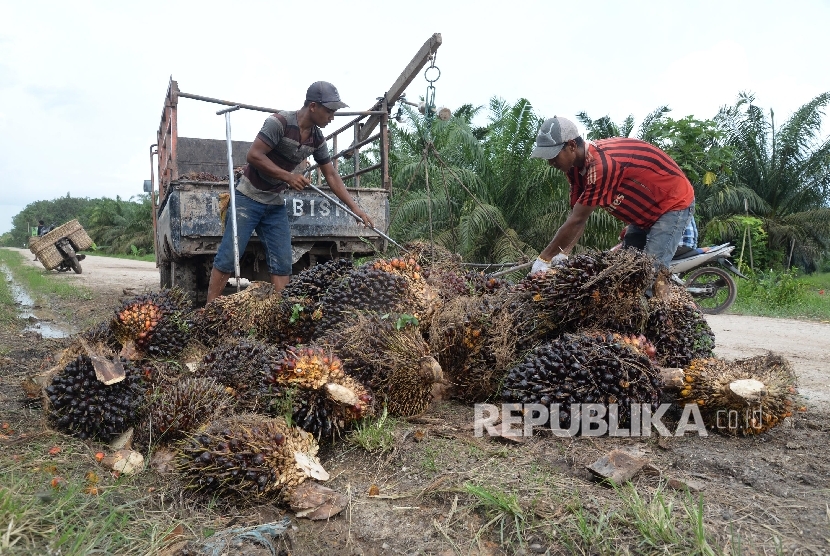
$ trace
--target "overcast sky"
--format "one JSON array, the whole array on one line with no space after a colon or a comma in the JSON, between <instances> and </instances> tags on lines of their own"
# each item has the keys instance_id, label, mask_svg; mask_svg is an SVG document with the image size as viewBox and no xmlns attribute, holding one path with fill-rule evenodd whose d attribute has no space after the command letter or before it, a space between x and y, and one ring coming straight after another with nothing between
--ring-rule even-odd
<instances>
[{"instance_id":1,"label":"overcast sky","mask_svg":"<svg viewBox=\"0 0 830 556\"><path fill-rule=\"evenodd\" d=\"M637 121L661 104L669 104L673 117L713 117L719 107L733 102L741 90L755 92L758 105L774 109L778 123L820 93L829 91L830 4L827 0L757 1L620 1L616 2L448 1L393 2L347 1L188 2L171 0L145 2L0 0L0 234L11 229L11 217L31 202L64 196L128 198L139 193L150 172L149 146L155 141L165 93L171 74L182 91L257 105L294 109L301 106L307 86L318 79L332 81L351 108L366 109L385 92L431 33L440 32L444 40L435 62L442 74L436 85L436 104L453 108L465 103L486 104L493 95L511 101L527 97L541 116L610 115L615 122L633 113ZM182 98L179 105L180 136L224 138L224 121L216 106ZM242 111L232 114L233 138L252 141L266 115ZM424 95L427 83L419 75L407 91L410 100Z\"/></svg>"}]
</instances>

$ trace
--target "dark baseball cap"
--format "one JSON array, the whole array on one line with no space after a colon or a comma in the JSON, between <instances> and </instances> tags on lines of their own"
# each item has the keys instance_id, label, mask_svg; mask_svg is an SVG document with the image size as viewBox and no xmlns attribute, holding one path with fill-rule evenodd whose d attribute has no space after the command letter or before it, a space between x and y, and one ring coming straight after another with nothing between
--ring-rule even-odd
<instances>
[{"instance_id":1,"label":"dark baseball cap","mask_svg":"<svg viewBox=\"0 0 830 556\"><path fill-rule=\"evenodd\" d=\"M579 137L579 133L575 124L569 120L564 118L555 116L544 121L537 135L536 146L532 152L531 158L540 158L548 160L556 157L568 141Z\"/></svg>"},{"instance_id":2,"label":"dark baseball cap","mask_svg":"<svg viewBox=\"0 0 830 556\"><path fill-rule=\"evenodd\" d=\"M332 110L348 107L341 99L337 89L333 84L325 81L317 81L307 88L306 101L314 102Z\"/></svg>"}]
</instances>

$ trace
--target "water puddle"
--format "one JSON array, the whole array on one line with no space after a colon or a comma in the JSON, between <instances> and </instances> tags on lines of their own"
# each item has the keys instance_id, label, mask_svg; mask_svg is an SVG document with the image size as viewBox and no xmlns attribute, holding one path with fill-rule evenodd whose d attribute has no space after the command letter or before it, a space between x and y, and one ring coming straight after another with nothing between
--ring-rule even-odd
<instances>
[{"instance_id":1,"label":"water puddle","mask_svg":"<svg viewBox=\"0 0 830 556\"><path fill-rule=\"evenodd\" d=\"M12 296L18 307L18 318L29 323L24 330L24 332L35 332L43 338L63 338L73 334L69 327L55 322L49 319L38 316L35 312L37 308L33 299L29 293L15 281L11 272L6 265L0 265L0 269L5 277L10 289Z\"/></svg>"}]
</instances>

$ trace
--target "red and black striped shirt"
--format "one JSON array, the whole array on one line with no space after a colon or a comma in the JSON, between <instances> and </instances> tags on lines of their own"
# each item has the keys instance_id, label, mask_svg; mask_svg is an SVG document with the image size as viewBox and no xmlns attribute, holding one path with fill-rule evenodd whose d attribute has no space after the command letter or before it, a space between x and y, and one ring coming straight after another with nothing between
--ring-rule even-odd
<instances>
[{"instance_id":1,"label":"red and black striped shirt","mask_svg":"<svg viewBox=\"0 0 830 556\"><path fill-rule=\"evenodd\" d=\"M586 143L586 160L583 169L574 167L566 173L570 186L570 203L572 207L577 203L584 205L602 207L619 220L648 229L666 212L688 208L694 200L694 189L675 161L659 148L641 140L626 138L612 138Z\"/></svg>"}]
</instances>

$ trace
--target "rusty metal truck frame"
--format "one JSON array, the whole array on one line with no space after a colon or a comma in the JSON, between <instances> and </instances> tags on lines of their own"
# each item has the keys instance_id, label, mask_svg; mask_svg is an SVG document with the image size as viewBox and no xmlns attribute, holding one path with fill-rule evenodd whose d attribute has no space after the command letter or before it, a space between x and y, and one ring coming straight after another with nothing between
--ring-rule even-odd
<instances>
[{"instance_id":1,"label":"rusty metal truck frame","mask_svg":"<svg viewBox=\"0 0 830 556\"><path fill-rule=\"evenodd\" d=\"M227 173L226 141L178 137L178 105L181 98L270 113L280 110L182 92L171 76L155 145L151 145L151 177L148 190L152 200L156 259L162 287L178 286L190 293L196 303L204 303L211 264L222 235L218 206L219 194L228 190L228 181L201 181L186 178L190 172L207 172L221 176ZM441 44L441 35L436 33L426 42L389 89L370 110L349 112L338 111L337 116L353 118L325 138L331 142L335 168L338 172L340 158L351 158L353 167L350 173L342 176L350 193L372 217L378 230L387 231L390 195L388 119L392 105L399 100L407 87ZM295 272L314 264L317 260L345 256L363 256L386 250L386 241L377 234L361 226L352 218L318 194L310 191L296 192L292 190L286 201L291 222ZM253 280L269 280L263 247L255 235L242 255L241 276ZM234 167L243 166L250 142L233 141ZM360 187L361 177L370 172L379 172L380 188ZM368 147L375 149L376 163L361 168L360 151ZM321 173L315 164L307 169L318 187L323 186ZM158 197L155 191L153 155L157 155ZM343 134L347 134L348 146L338 151Z\"/></svg>"}]
</instances>

